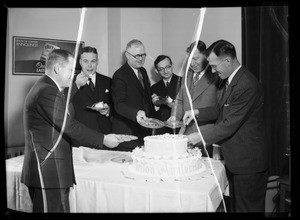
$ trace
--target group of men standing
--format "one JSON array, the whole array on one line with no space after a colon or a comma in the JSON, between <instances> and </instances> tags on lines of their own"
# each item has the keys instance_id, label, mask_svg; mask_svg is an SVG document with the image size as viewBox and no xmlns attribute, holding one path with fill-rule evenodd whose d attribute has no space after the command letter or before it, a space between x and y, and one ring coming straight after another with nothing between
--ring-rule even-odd
<instances>
[{"instance_id":1,"label":"group of men standing","mask_svg":"<svg viewBox=\"0 0 300 220\"><path fill-rule=\"evenodd\" d=\"M72 146L85 146L102 149L112 149L122 151L130 151L136 147L143 145L143 138L151 134L151 130L140 125L140 121L154 117L163 121L183 121L187 127L185 134L193 145L200 147L206 146L210 157L213 144L218 144L222 149L230 185L231 201L231 211L236 212L264 212L264 199L267 181L267 151L264 143L263 120L262 116L263 98L261 86L252 74L239 64L234 47L231 43L221 40L213 43L208 49L203 41L193 42L187 49L188 55L192 57L187 76L179 76L173 73L171 57L164 55L158 56L154 63L156 71L163 78L151 86L147 71L143 66L146 58L145 47L141 41L134 39L127 44L125 54L127 60L113 75L112 79L96 72L98 61L98 54L96 48L90 47L83 48L80 54L79 61L82 71L74 77L73 84L70 90L71 95L69 106L67 105L64 91L70 84L73 58L71 54L62 50L55 50L50 53L46 62L46 74L33 86L26 99L24 113L25 137L25 156L22 174L22 181L30 190L30 195L34 205L34 211L41 212L45 211L43 204L43 189L50 190L46 193L50 212L68 212L68 190L75 182L71 151ZM68 107L67 122L63 126L64 106ZM102 108L98 110L88 108L102 101ZM205 142L200 138L196 124L194 120L195 116ZM56 143L62 128L64 128L61 142ZM127 139L121 138L123 134L129 135ZM187 92L191 97L192 105L191 107ZM162 129L161 133L173 131Z\"/></svg>"}]
</instances>

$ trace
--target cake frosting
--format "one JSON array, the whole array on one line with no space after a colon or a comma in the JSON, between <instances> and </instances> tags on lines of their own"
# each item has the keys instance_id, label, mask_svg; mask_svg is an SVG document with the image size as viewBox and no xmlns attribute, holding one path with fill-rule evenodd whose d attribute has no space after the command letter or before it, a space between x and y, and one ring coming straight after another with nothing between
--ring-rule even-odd
<instances>
[{"instance_id":1,"label":"cake frosting","mask_svg":"<svg viewBox=\"0 0 300 220\"><path fill-rule=\"evenodd\" d=\"M201 172L206 169L204 165L201 161L202 154L199 148L188 149L187 145L188 139L183 135L179 135L166 134L160 135L148 136L144 138L144 146L135 148L132 152L131 156L133 160L132 169L135 172L143 175L157 177L173 177L177 178L179 177L190 176Z\"/></svg>"}]
</instances>

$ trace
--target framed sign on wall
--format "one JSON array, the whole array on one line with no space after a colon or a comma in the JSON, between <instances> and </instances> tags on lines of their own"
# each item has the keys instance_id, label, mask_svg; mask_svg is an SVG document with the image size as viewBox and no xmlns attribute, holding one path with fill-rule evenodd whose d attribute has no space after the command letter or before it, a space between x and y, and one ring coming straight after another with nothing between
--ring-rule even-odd
<instances>
[{"instance_id":1,"label":"framed sign on wall","mask_svg":"<svg viewBox=\"0 0 300 220\"><path fill-rule=\"evenodd\" d=\"M76 41L49 39L40 38L26 37L13 36L13 63L12 67L13 75L43 75L45 72L45 63L47 55L54 49L63 49L68 51L74 54L76 46ZM84 47L84 43L85 42L81 41L79 46L79 50ZM76 70L78 67L76 65Z\"/></svg>"}]
</instances>

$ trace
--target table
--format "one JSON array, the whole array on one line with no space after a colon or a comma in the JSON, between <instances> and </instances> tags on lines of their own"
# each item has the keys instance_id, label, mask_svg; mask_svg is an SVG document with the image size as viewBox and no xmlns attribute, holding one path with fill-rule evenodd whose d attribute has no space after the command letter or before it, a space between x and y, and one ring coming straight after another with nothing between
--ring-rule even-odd
<instances>
[{"instance_id":1,"label":"table","mask_svg":"<svg viewBox=\"0 0 300 220\"><path fill-rule=\"evenodd\" d=\"M128 168L131 163L117 163L110 160L121 155L130 155L130 152L124 152L99 150L82 147L78 148L73 147L73 154L74 166L77 185L71 188L69 197L70 203L70 211L78 213L134 213L138 212L142 213L199 212L215 212L222 201L222 197L219 189L208 163L208 159L204 158L203 162L207 169L200 174L198 179L187 181L161 181L157 179L146 179L141 176L133 175ZM19 211L28 212L32 212L32 206L27 187L20 182L21 173L24 155L6 160L7 188L7 200L8 208ZM220 185L222 192L228 195L228 185L223 162L218 160L211 160L213 168Z\"/></svg>"}]
</instances>

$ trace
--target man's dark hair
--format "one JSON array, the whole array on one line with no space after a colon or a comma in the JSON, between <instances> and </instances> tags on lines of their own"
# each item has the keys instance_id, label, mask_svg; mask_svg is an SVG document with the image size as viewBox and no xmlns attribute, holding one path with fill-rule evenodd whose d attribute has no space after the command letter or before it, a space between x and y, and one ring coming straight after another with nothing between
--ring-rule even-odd
<instances>
[{"instance_id":1,"label":"man's dark hair","mask_svg":"<svg viewBox=\"0 0 300 220\"><path fill-rule=\"evenodd\" d=\"M54 49L49 53L47 57L46 62L45 68L47 69L51 69L54 64L59 63L60 65L64 65L64 64L68 63L69 59L69 57L73 57L73 55L68 51L61 49Z\"/></svg>"},{"instance_id":2,"label":"man's dark hair","mask_svg":"<svg viewBox=\"0 0 300 220\"><path fill-rule=\"evenodd\" d=\"M197 40L197 45L196 45L198 50L199 50L200 53L204 53L206 49L206 45L203 41L199 40L198 42ZM196 42L195 40L194 42L190 44L190 45L186 50L187 53L191 53L192 50Z\"/></svg>"},{"instance_id":3,"label":"man's dark hair","mask_svg":"<svg viewBox=\"0 0 300 220\"><path fill-rule=\"evenodd\" d=\"M96 53L94 54L98 55L97 49L93 47L87 46L88 47L83 47L80 51L80 56L84 53Z\"/></svg>"},{"instance_id":4,"label":"man's dark hair","mask_svg":"<svg viewBox=\"0 0 300 220\"><path fill-rule=\"evenodd\" d=\"M154 65L157 70L157 64L163 60L167 58L168 59L169 59L171 65L172 63L172 61L170 57L166 55L159 55L154 62Z\"/></svg>"},{"instance_id":5,"label":"man's dark hair","mask_svg":"<svg viewBox=\"0 0 300 220\"><path fill-rule=\"evenodd\" d=\"M206 51L206 56L208 57L213 51L218 57L221 56L230 56L232 58L236 58L236 51L234 45L233 45L227 41L223 40L218 40L209 46Z\"/></svg>"},{"instance_id":6,"label":"man's dark hair","mask_svg":"<svg viewBox=\"0 0 300 220\"><path fill-rule=\"evenodd\" d=\"M195 41L192 43L191 44L186 50L186 52L190 54L195 44L197 43L197 45L196 46L199 52L205 55L206 53L206 45L203 41L199 40L200 41ZM206 67L208 65L208 61L205 59L203 62L203 66Z\"/></svg>"}]
</instances>

